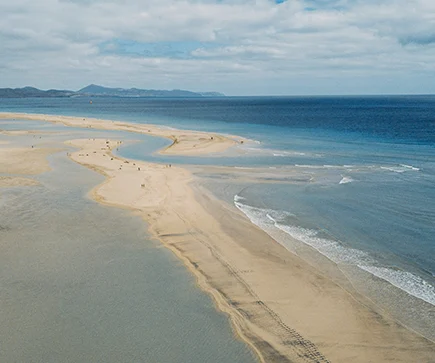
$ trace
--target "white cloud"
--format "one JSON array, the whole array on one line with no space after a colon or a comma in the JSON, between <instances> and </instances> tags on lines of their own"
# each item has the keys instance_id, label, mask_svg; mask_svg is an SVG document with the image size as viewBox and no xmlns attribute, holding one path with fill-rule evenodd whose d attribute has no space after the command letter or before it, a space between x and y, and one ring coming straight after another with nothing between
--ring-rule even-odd
<instances>
[{"instance_id":1,"label":"white cloud","mask_svg":"<svg viewBox=\"0 0 435 363\"><path fill-rule=\"evenodd\" d=\"M268 0L220 1L204 0L132 1L72 0L0 1L0 87L31 84L43 88L79 88L91 82L114 86L132 86L148 88L187 88L195 90L214 89L230 93L335 93L420 92L424 93L433 92L435 87L430 80L435 74L435 4L433 0L385 0L381 3L373 0L312 1L292 0L278 5ZM154 43L165 42L165 47L186 42L204 42L185 59L158 54L145 56L120 52L115 45L118 40L142 43Z\"/></svg>"}]
</instances>

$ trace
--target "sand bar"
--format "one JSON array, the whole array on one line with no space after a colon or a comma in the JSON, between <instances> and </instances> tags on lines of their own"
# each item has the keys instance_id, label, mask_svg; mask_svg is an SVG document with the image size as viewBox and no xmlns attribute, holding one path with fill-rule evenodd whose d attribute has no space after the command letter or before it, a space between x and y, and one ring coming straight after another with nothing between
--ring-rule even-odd
<instances>
[{"instance_id":1,"label":"sand bar","mask_svg":"<svg viewBox=\"0 0 435 363\"><path fill-rule=\"evenodd\" d=\"M7 147L0 147L0 173L5 175L0 177L0 187L34 186L40 184L37 180L20 176L16 176L16 174L27 175L35 175L51 170L47 160L47 156L56 152L60 151L60 149L26 147L11 147L11 143L6 141L1 141L0 145L7 145Z\"/></svg>"},{"instance_id":2,"label":"sand bar","mask_svg":"<svg viewBox=\"0 0 435 363\"><path fill-rule=\"evenodd\" d=\"M216 199L197 184L189 171L182 168L123 159L112 155L111 150L119 145L119 141L102 139L86 139L67 142L80 150L69 155L73 160L106 176L106 181L92 190L91 197L104 204L130 209L140 213L148 224L150 232L177 255L196 276L199 286L210 293L214 298L219 308L229 314L235 329L241 337L248 341L264 362L432 362L435 355L435 344L407 329L365 302L363 297L351 293L318 272L315 268L289 252L252 224L234 208Z\"/></svg>"},{"instance_id":3,"label":"sand bar","mask_svg":"<svg viewBox=\"0 0 435 363\"><path fill-rule=\"evenodd\" d=\"M3 173L13 174L34 175L51 170L47 160L47 156L56 152L60 151L60 149L50 148L12 148L8 147L6 148L0 148L0 172Z\"/></svg>"},{"instance_id":4,"label":"sand bar","mask_svg":"<svg viewBox=\"0 0 435 363\"><path fill-rule=\"evenodd\" d=\"M15 113L9 113L1 112L0 119L6 119L10 120L17 119L24 120L43 121L61 124L68 126L74 127L124 131L145 134L162 137L172 140L173 144L159 152L162 154L193 155L197 156L222 152L239 143L248 141L247 139L231 135L222 135L214 133L176 129L153 125L106 120L91 118L37 114Z\"/></svg>"}]
</instances>

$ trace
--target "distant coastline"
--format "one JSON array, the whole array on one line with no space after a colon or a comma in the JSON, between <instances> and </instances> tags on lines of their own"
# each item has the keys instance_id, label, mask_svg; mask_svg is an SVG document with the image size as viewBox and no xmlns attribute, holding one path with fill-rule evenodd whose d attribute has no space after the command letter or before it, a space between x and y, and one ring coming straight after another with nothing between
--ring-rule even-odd
<instances>
[{"instance_id":1,"label":"distant coastline","mask_svg":"<svg viewBox=\"0 0 435 363\"><path fill-rule=\"evenodd\" d=\"M33 87L13 88L0 88L0 98L30 98L77 97L131 97L136 98L140 97L155 98L195 98L226 97L223 93L213 91L209 92L195 92L179 89L169 90L141 89L135 88L114 88L104 87L99 85L91 84L77 91L52 89L48 90L42 90Z\"/></svg>"}]
</instances>

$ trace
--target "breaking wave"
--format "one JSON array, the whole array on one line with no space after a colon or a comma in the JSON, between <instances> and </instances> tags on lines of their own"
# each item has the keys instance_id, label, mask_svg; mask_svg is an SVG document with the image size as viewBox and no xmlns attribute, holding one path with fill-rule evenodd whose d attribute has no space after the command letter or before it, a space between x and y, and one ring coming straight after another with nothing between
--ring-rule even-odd
<instances>
[{"instance_id":1,"label":"breaking wave","mask_svg":"<svg viewBox=\"0 0 435 363\"><path fill-rule=\"evenodd\" d=\"M398 288L405 291L409 294L419 298L435 306L435 287L416 275L406 271L396 270L391 268L371 266L358 265L358 267L382 279L387 281Z\"/></svg>"},{"instance_id":2,"label":"breaking wave","mask_svg":"<svg viewBox=\"0 0 435 363\"><path fill-rule=\"evenodd\" d=\"M353 248L347 247L338 241L318 236L319 232L315 230L291 225L286 223L287 218L295 216L288 212L250 206L244 203L247 199L238 195L234 195L234 203L237 208L245 214L250 221L262 229L276 241L288 249L289 246L284 239L279 237L279 231L283 232L287 235L313 248L332 261L338 264L345 264L355 266L387 282L411 295L435 306L435 287L420 277L412 273L387 267L379 267L379 262L366 252Z\"/></svg>"},{"instance_id":3,"label":"breaking wave","mask_svg":"<svg viewBox=\"0 0 435 363\"><path fill-rule=\"evenodd\" d=\"M343 176L339 183L340 184L345 184L353 182L354 180L350 177Z\"/></svg>"},{"instance_id":4,"label":"breaking wave","mask_svg":"<svg viewBox=\"0 0 435 363\"><path fill-rule=\"evenodd\" d=\"M400 164L399 165L393 166L381 166L380 168L383 170L385 170L398 173L402 173L412 171L420 171L420 168L412 166L413 165Z\"/></svg>"}]
</instances>

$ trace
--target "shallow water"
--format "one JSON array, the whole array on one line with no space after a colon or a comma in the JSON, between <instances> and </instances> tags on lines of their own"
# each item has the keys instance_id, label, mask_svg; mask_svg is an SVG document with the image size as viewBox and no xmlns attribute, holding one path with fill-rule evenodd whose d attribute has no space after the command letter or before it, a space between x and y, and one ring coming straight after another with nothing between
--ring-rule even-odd
<instances>
[{"instance_id":1,"label":"shallow water","mask_svg":"<svg viewBox=\"0 0 435 363\"><path fill-rule=\"evenodd\" d=\"M145 224L142 219L124 210L102 206L88 199L86 195L91 188L102 181L102 177L72 162L61 152L49 158L54 170L36 177L43 185L35 187L21 187L0 190L0 362L205 362L210 361L229 362L252 362L256 360L248 347L234 336L227 316L217 312L210 297L197 288L194 279L172 253L148 237ZM21 143L28 143L30 138L23 137Z\"/></svg>"}]
</instances>

